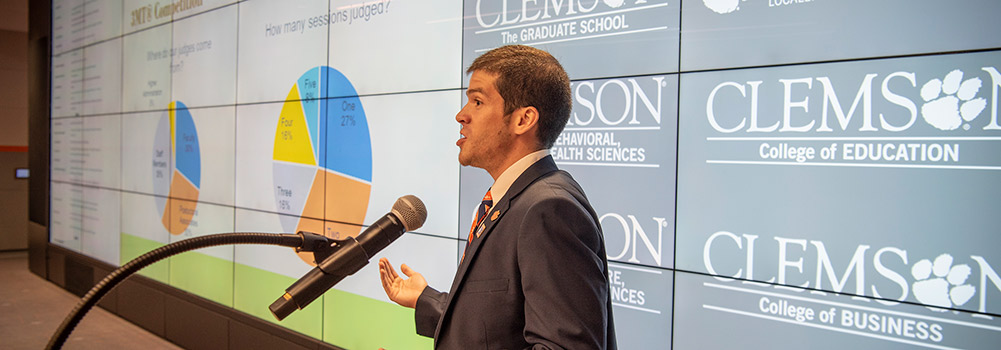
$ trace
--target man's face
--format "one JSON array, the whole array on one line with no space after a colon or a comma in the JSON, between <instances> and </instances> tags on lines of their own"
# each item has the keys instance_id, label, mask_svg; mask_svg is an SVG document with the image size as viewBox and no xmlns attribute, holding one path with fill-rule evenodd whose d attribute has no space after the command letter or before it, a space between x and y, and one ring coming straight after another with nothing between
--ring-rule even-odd
<instances>
[{"instance_id":1,"label":"man's face","mask_svg":"<svg viewBox=\"0 0 1001 350\"><path fill-rule=\"evenodd\" d=\"M495 82L498 75L488 72L474 71L470 78L469 88L466 93L468 99L467 104L456 114L456 120L462 127L460 131L461 136L455 144L460 148L459 159L460 164L483 168L489 172L493 170L503 162L507 147L513 135L504 117L504 101L496 88Z\"/></svg>"}]
</instances>

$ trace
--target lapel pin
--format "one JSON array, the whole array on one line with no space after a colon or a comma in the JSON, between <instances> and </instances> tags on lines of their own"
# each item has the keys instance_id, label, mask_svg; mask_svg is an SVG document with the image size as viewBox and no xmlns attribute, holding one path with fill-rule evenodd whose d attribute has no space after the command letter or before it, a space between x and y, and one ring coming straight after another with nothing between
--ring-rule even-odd
<instances>
[{"instance_id":1,"label":"lapel pin","mask_svg":"<svg viewBox=\"0 0 1001 350\"><path fill-rule=\"evenodd\" d=\"M491 217L491 221L495 221L499 216L499 211L494 211Z\"/></svg>"}]
</instances>

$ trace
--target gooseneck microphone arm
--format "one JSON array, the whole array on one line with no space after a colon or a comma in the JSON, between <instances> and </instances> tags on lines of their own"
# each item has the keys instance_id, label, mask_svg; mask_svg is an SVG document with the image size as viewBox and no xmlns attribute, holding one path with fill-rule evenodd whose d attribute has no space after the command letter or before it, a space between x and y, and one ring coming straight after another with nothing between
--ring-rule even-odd
<instances>
[{"instance_id":1,"label":"gooseneck microphone arm","mask_svg":"<svg viewBox=\"0 0 1001 350\"><path fill-rule=\"evenodd\" d=\"M91 289L78 303L59 327L47 345L47 349L60 349L74 328L94 305L116 285L137 271L167 257L191 250L221 245L240 244L256 244L275 245L295 248L296 252L313 252L317 267L290 287L282 298L271 305L270 310L280 320L295 310L301 309L342 279L363 267L374 254L387 246L405 232L419 228L426 219L427 211L422 201L413 195L407 195L397 199L392 211L378 220L356 238L352 237L341 240L333 240L321 235L301 231L297 234L251 233L228 233L207 235L188 239L168 244L137 257L113 271Z\"/></svg>"},{"instance_id":2,"label":"gooseneck microphone arm","mask_svg":"<svg viewBox=\"0 0 1001 350\"><path fill-rule=\"evenodd\" d=\"M80 300L76 306L64 320L48 343L47 349L60 349L74 328L94 305L113 288L119 283L142 268L173 255L192 250L214 246L236 244L256 244L275 245L296 248L297 251L313 251L319 248L330 246L330 240L323 236L306 232L300 232L296 234L248 233L229 233L208 235L187 239L162 246L132 260L113 271L97 284Z\"/></svg>"}]
</instances>

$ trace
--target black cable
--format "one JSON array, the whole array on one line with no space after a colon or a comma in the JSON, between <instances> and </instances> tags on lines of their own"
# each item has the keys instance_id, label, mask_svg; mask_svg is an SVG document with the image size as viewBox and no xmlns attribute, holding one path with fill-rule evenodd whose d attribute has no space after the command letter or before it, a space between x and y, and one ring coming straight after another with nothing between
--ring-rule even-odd
<instances>
[{"instance_id":1,"label":"black cable","mask_svg":"<svg viewBox=\"0 0 1001 350\"><path fill-rule=\"evenodd\" d=\"M298 248L302 247L309 237L298 234L246 233L223 233L203 236L187 239L162 246L134 259L115 270L98 283L84 296L59 327L47 345L47 349L60 349L74 328L94 305L115 286L135 272L164 258L184 252L196 249L221 245L238 244L258 244L275 245Z\"/></svg>"}]
</instances>

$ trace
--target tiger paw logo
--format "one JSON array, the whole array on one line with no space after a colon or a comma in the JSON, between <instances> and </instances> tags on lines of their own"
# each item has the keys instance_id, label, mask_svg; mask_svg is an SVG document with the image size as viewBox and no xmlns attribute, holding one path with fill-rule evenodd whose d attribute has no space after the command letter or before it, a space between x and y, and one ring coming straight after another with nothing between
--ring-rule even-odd
<instances>
[{"instance_id":1,"label":"tiger paw logo","mask_svg":"<svg viewBox=\"0 0 1001 350\"><path fill-rule=\"evenodd\" d=\"M703 0L706 7L715 12L719 14L725 14L733 12L739 9L739 4L740 0Z\"/></svg>"},{"instance_id":2,"label":"tiger paw logo","mask_svg":"<svg viewBox=\"0 0 1001 350\"><path fill-rule=\"evenodd\" d=\"M927 123L940 130L954 130L962 126L965 131L970 129L969 122L977 118L986 106L986 100L982 98L975 98L982 85L982 81L976 77L963 81L963 72L957 69L950 72L941 80L934 78L923 85L920 91L920 95L925 102L921 108L921 115Z\"/></svg>"},{"instance_id":3,"label":"tiger paw logo","mask_svg":"<svg viewBox=\"0 0 1001 350\"><path fill-rule=\"evenodd\" d=\"M953 257L948 254L941 254L932 262L927 259L920 260L912 266L911 273L916 281L912 286L915 298L920 302L924 304L943 308L958 307L970 300L975 293L975 288L971 285L965 283L971 273L971 269L967 264L953 265Z\"/></svg>"}]
</instances>

